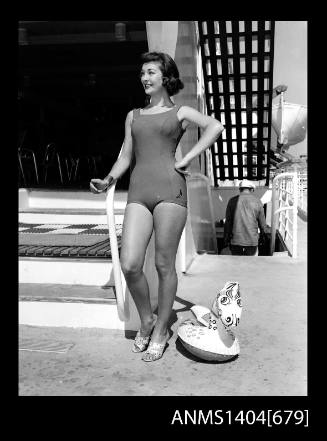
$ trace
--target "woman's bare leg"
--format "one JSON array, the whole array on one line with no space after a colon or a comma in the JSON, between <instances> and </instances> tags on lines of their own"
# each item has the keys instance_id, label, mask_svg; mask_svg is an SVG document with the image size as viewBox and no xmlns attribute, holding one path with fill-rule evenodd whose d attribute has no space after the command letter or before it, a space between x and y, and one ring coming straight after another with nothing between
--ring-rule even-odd
<instances>
[{"instance_id":1,"label":"woman's bare leg","mask_svg":"<svg viewBox=\"0 0 327 441\"><path fill-rule=\"evenodd\" d=\"M156 206L153 217L155 234L155 262L159 280L158 295L158 318L152 336L151 340L157 343L161 343L165 340L167 333L167 328L176 294L177 288L177 276L175 267L176 255L182 233L186 222L187 214L187 208L173 203L161 203Z\"/></svg>"},{"instance_id":2,"label":"woman's bare leg","mask_svg":"<svg viewBox=\"0 0 327 441\"><path fill-rule=\"evenodd\" d=\"M124 274L129 290L132 296L140 316L141 324L141 336L147 336L152 329L154 318L151 306L150 300L148 283L143 271L143 267L146 251L153 229L153 219L152 215L148 209L140 204L134 203L129 203L126 208L124 218L122 236L122 241L120 258L122 270Z\"/></svg>"}]
</instances>

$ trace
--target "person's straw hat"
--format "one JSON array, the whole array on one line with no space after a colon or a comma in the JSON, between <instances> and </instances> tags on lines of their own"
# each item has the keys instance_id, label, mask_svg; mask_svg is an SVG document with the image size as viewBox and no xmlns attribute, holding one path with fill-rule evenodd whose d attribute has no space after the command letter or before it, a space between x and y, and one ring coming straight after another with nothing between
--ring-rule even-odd
<instances>
[{"instance_id":1,"label":"person's straw hat","mask_svg":"<svg viewBox=\"0 0 327 441\"><path fill-rule=\"evenodd\" d=\"M256 187L254 182L252 181L250 181L245 179L241 181L239 185L239 188L252 188L254 189Z\"/></svg>"}]
</instances>

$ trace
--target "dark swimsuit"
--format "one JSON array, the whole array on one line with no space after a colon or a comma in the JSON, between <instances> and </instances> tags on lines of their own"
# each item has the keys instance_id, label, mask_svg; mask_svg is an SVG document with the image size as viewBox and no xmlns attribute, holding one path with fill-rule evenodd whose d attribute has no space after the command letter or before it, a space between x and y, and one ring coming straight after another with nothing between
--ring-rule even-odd
<instances>
[{"instance_id":1,"label":"dark swimsuit","mask_svg":"<svg viewBox=\"0 0 327 441\"><path fill-rule=\"evenodd\" d=\"M174 165L176 161L175 156L175 152L178 144L184 132L181 122L177 119L177 112L180 106L174 106L171 110L155 114L140 114L140 109L133 109L133 120L131 128L133 143L133 151L135 158L135 164L130 179L127 204L132 203L138 203L146 207L152 213L157 204L161 202L170 202L187 207L187 193L185 176L181 173L176 171Z\"/></svg>"}]
</instances>

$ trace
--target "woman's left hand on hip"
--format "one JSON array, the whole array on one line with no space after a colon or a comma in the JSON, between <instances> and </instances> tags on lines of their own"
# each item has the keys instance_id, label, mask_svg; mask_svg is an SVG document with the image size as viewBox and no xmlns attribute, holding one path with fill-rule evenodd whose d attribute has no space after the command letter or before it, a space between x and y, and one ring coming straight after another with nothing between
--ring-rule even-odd
<instances>
[{"instance_id":1,"label":"woman's left hand on hip","mask_svg":"<svg viewBox=\"0 0 327 441\"><path fill-rule=\"evenodd\" d=\"M187 176L190 176L191 172L187 170L188 165L185 164L181 161L175 163L175 169L179 172Z\"/></svg>"}]
</instances>

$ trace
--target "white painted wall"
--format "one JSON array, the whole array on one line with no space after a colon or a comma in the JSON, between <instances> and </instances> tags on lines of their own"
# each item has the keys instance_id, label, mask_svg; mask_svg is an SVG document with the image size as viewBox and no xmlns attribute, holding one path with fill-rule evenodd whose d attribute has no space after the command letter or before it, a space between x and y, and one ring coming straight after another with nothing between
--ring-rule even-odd
<instances>
[{"instance_id":1,"label":"white painted wall","mask_svg":"<svg viewBox=\"0 0 327 441\"><path fill-rule=\"evenodd\" d=\"M112 278L112 264L110 259L80 259L48 258L42 257L38 258L24 257L19 258L19 283L33 283L75 285L98 286L107 285Z\"/></svg>"},{"instance_id":2,"label":"white painted wall","mask_svg":"<svg viewBox=\"0 0 327 441\"><path fill-rule=\"evenodd\" d=\"M19 301L19 321L20 325L41 326L62 327L85 328L97 328L127 330L135 330L135 326L130 326L120 320L117 313L117 309L116 305L104 304L74 303L61 302Z\"/></svg>"},{"instance_id":3,"label":"white painted wall","mask_svg":"<svg viewBox=\"0 0 327 441\"><path fill-rule=\"evenodd\" d=\"M153 51L164 52L168 54L173 58L175 58L175 54L176 46L178 31L178 21L146 21L147 38L148 42L149 51Z\"/></svg>"},{"instance_id":4,"label":"white painted wall","mask_svg":"<svg viewBox=\"0 0 327 441\"><path fill-rule=\"evenodd\" d=\"M94 194L89 191L48 190L44 189L36 190L21 188L19 190L19 210L31 208L58 209L88 209L86 210L92 209L97 210L106 209L105 201L106 197L106 193ZM124 209L127 201L127 191L118 191L115 191L114 209Z\"/></svg>"}]
</instances>

